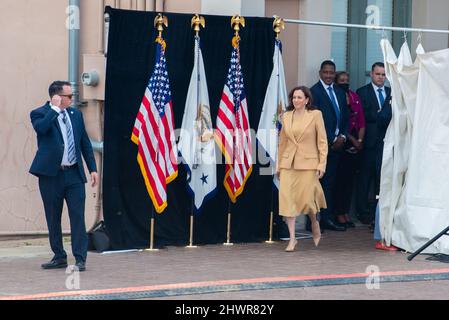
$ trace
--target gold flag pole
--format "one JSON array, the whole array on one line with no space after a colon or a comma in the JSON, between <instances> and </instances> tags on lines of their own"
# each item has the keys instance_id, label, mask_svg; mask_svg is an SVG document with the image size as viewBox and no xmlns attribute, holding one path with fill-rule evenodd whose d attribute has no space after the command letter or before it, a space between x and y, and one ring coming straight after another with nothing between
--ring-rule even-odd
<instances>
[{"instance_id":1,"label":"gold flag pole","mask_svg":"<svg viewBox=\"0 0 449 320\"><path fill-rule=\"evenodd\" d=\"M160 13L158 13L154 20L154 27L157 29L158 33L158 38L162 38L162 33L164 26L167 27L168 27L168 18Z\"/></svg>"},{"instance_id":2,"label":"gold flag pole","mask_svg":"<svg viewBox=\"0 0 449 320\"><path fill-rule=\"evenodd\" d=\"M199 34L200 28L201 27L205 28L205 18L196 14L192 17L191 22L191 28L192 26L198 38ZM189 245L186 246L186 248L196 248L199 246L193 245L193 238L194 216L194 197L192 197L191 211L190 218L189 242ZM201 114L200 105L198 102L198 111L197 117ZM199 99L199 94L197 91L197 103Z\"/></svg>"},{"instance_id":3,"label":"gold flag pole","mask_svg":"<svg viewBox=\"0 0 449 320\"><path fill-rule=\"evenodd\" d=\"M150 225L150 248L145 249L145 251L159 251L159 249L155 248L154 247L154 221L155 223L154 214L154 206L152 206L152 213Z\"/></svg>"},{"instance_id":4,"label":"gold flag pole","mask_svg":"<svg viewBox=\"0 0 449 320\"><path fill-rule=\"evenodd\" d=\"M222 245L231 246L234 244L230 242L231 230L231 202L228 198L228 209L227 226L227 239L225 243Z\"/></svg>"},{"instance_id":5,"label":"gold flag pole","mask_svg":"<svg viewBox=\"0 0 449 320\"><path fill-rule=\"evenodd\" d=\"M279 35L281 30L285 29L285 23L283 19L275 15L272 17L274 18L273 25L274 32L276 33L276 37L277 41L279 39Z\"/></svg>"},{"instance_id":6,"label":"gold flag pole","mask_svg":"<svg viewBox=\"0 0 449 320\"><path fill-rule=\"evenodd\" d=\"M154 26L158 31L158 35L156 41L157 42L161 43L161 44L165 50L165 42L162 38L162 36L163 26L167 27L168 26L168 22L167 18L160 13L155 17L154 22ZM154 247L154 226L155 222L154 215L154 206L153 204L150 226L150 248L144 250L147 251L159 251L159 249L155 248Z\"/></svg>"},{"instance_id":7,"label":"gold flag pole","mask_svg":"<svg viewBox=\"0 0 449 320\"><path fill-rule=\"evenodd\" d=\"M235 31L235 35L232 40L232 46L238 49L240 37L239 36L240 25L245 28L245 18L239 15L234 15L231 19L231 26L234 30ZM234 244L230 242L231 230L231 202L232 201L228 200L228 209L227 230L227 239L224 245L230 246Z\"/></svg>"},{"instance_id":8,"label":"gold flag pole","mask_svg":"<svg viewBox=\"0 0 449 320\"><path fill-rule=\"evenodd\" d=\"M276 243L273 240L273 217L274 219L273 208L274 204L273 203L273 189L271 192L271 209L270 214L269 231L269 239L264 242L270 244Z\"/></svg>"},{"instance_id":9,"label":"gold flag pole","mask_svg":"<svg viewBox=\"0 0 449 320\"><path fill-rule=\"evenodd\" d=\"M273 206L274 208L273 197L273 192L272 190L271 197L271 207L269 225L269 239L264 243L268 243L270 244L275 243L273 240L273 223L274 215L273 210L274 212ZM285 29L285 24L283 19L275 15L274 17L273 24L273 29L276 34L276 40L279 40L279 36L281 29ZM282 108L282 106L278 105L278 116Z\"/></svg>"}]
</instances>

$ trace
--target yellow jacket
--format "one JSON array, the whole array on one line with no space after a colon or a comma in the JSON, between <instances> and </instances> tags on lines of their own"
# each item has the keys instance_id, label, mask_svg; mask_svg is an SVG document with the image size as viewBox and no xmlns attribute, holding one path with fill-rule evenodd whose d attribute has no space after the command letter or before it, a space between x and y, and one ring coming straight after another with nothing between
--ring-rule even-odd
<instances>
[{"instance_id":1,"label":"yellow jacket","mask_svg":"<svg viewBox=\"0 0 449 320\"><path fill-rule=\"evenodd\" d=\"M282 128L280 133L278 155L278 169L288 169L292 168L297 169L304 170L308 169L325 171L328 151L327 137L321 111L317 110L305 110L304 114L293 123L293 117L294 111L288 111L283 114L282 123ZM296 137L293 135L296 131Z\"/></svg>"}]
</instances>

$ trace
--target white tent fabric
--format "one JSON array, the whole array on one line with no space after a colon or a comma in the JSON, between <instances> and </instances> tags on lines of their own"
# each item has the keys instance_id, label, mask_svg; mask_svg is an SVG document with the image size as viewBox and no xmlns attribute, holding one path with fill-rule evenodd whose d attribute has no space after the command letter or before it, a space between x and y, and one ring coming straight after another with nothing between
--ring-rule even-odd
<instances>
[{"instance_id":1,"label":"white tent fabric","mask_svg":"<svg viewBox=\"0 0 449 320\"><path fill-rule=\"evenodd\" d=\"M412 130L412 121L415 107L416 97L416 88L418 77L418 68L416 64L413 64L409 48L406 42L402 46L400 51L399 58L397 58L389 41L384 39L381 44L385 59L385 69L392 88L392 100L393 116L385 138L384 152L382 166L381 191L379 203L380 209L382 213L380 217L380 229L385 242L389 245L391 242L391 234L395 212L400 215L405 208L404 203L404 196L401 197L401 191L406 185L406 177L410 150ZM419 52L423 52L422 47L418 47Z\"/></svg>"},{"instance_id":2,"label":"white tent fabric","mask_svg":"<svg viewBox=\"0 0 449 320\"><path fill-rule=\"evenodd\" d=\"M392 99L393 117L385 138L381 180L381 187L379 203L380 211L380 228L382 236L387 245L392 244L410 252L414 251L449 225L449 83L446 78L449 73L449 49L424 54L422 47L417 49L417 59L413 65L408 47L405 43L397 60L388 40L382 40L381 44L384 54L387 75L392 88ZM449 237L443 236L427 249L423 253L442 253L449 254Z\"/></svg>"}]
</instances>

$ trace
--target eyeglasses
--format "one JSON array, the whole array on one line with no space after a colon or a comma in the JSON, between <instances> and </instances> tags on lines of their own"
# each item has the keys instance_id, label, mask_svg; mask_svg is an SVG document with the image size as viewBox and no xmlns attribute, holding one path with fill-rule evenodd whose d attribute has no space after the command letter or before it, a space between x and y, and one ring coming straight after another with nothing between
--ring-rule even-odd
<instances>
[{"instance_id":1,"label":"eyeglasses","mask_svg":"<svg viewBox=\"0 0 449 320\"><path fill-rule=\"evenodd\" d=\"M73 94L65 95L61 95L63 94L59 95L60 96L64 96L69 98L70 99L74 98L73 97Z\"/></svg>"}]
</instances>

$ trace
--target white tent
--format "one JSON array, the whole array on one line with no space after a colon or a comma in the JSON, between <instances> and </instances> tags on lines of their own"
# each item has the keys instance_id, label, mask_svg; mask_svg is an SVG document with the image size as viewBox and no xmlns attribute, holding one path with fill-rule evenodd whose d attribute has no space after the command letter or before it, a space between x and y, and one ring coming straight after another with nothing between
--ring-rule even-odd
<instances>
[{"instance_id":1,"label":"white tent","mask_svg":"<svg viewBox=\"0 0 449 320\"><path fill-rule=\"evenodd\" d=\"M393 117L386 134L381 177L381 186L379 203L380 211L380 228L382 236L387 245L392 244L411 252L414 251L449 225L449 84L448 80L449 70L449 49L427 53L419 45L415 63L412 62L410 52L406 42L402 47L398 59L388 40L382 40L381 44L384 55L386 72L392 88L392 105ZM425 253L442 253L449 254L449 237L442 237L426 250Z\"/></svg>"}]
</instances>

